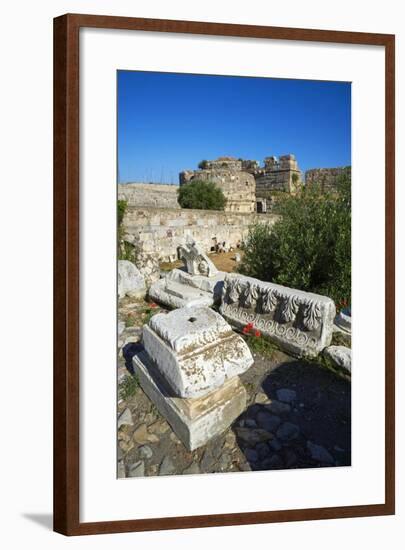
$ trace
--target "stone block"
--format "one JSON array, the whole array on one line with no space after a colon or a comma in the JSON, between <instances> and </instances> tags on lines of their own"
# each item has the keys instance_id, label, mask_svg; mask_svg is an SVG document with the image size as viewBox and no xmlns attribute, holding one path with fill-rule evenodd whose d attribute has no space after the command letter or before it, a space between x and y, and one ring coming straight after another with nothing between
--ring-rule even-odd
<instances>
[{"instance_id":1,"label":"stone block","mask_svg":"<svg viewBox=\"0 0 405 550\"><path fill-rule=\"evenodd\" d=\"M150 321L149 326L145 325L143 329L143 341L145 349L172 390L172 395L185 398L196 398L208 393L219 387L228 379L245 372L253 363L252 355L247 345L241 337L234 332L228 324L219 314L208 308L202 307L177 309L167 314L156 314Z\"/></svg>"},{"instance_id":2,"label":"stone block","mask_svg":"<svg viewBox=\"0 0 405 550\"><path fill-rule=\"evenodd\" d=\"M168 422L177 436L187 449L191 451L205 444L211 439L225 431L246 408L247 398L246 391L238 377L234 377L228 380L219 388L201 397L192 399L184 399L172 396L171 389L154 363L144 351L133 357L134 370L138 376L142 389L155 405L160 413Z\"/></svg>"},{"instance_id":3,"label":"stone block","mask_svg":"<svg viewBox=\"0 0 405 550\"><path fill-rule=\"evenodd\" d=\"M138 268L131 262L126 260L118 260L118 295L120 299L127 295L134 298L139 298L144 297L146 293L145 280Z\"/></svg>"},{"instance_id":4,"label":"stone block","mask_svg":"<svg viewBox=\"0 0 405 550\"><path fill-rule=\"evenodd\" d=\"M302 291L244 276L235 274L227 274L224 283L220 311L227 321L239 329L250 323L254 329L267 336L286 352L297 357L314 357L332 342L333 322L336 312L334 302L328 297Z\"/></svg>"}]
</instances>

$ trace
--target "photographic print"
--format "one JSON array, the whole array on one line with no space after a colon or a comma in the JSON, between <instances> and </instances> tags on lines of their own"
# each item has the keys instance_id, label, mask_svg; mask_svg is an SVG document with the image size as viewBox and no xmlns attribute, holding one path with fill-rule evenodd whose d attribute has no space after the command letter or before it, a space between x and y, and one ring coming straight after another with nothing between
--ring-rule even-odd
<instances>
[{"instance_id":1,"label":"photographic print","mask_svg":"<svg viewBox=\"0 0 405 550\"><path fill-rule=\"evenodd\" d=\"M117 71L117 369L117 474L118 478L225 473L312 468L351 466L351 83L252 77L125 71Z\"/></svg>"}]
</instances>

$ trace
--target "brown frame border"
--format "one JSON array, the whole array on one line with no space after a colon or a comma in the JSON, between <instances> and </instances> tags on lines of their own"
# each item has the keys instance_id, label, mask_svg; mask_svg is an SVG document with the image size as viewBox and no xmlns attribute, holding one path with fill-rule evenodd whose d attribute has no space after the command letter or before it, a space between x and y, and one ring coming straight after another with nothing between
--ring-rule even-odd
<instances>
[{"instance_id":1,"label":"brown frame border","mask_svg":"<svg viewBox=\"0 0 405 550\"><path fill-rule=\"evenodd\" d=\"M395 382L394 358L395 338L395 283L394 216L395 194L394 184L395 154L395 103L394 91L395 35L306 29L135 18L77 14L67 14L54 19L54 312L54 530L65 535L76 535L250 524L383 515L393 515L395 511ZM385 270L386 279L385 390L386 465L385 486L385 503L381 504L227 514L80 523L79 512L79 31L81 27L163 32L355 44L385 46L385 65L386 118L385 129L386 163L385 182L386 202L385 239L386 247Z\"/></svg>"}]
</instances>

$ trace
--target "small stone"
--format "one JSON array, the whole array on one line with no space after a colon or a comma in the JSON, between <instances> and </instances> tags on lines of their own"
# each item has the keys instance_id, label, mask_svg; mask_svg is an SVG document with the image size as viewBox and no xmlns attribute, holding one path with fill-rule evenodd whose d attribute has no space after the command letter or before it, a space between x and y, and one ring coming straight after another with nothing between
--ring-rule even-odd
<instances>
[{"instance_id":1,"label":"small stone","mask_svg":"<svg viewBox=\"0 0 405 550\"><path fill-rule=\"evenodd\" d=\"M159 475L170 475L175 473L176 472L176 468L169 456L165 456L162 461L159 471Z\"/></svg>"},{"instance_id":2,"label":"small stone","mask_svg":"<svg viewBox=\"0 0 405 550\"><path fill-rule=\"evenodd\" d=\"M231 458L229 454L227 453L223 453L220 458L218 464L221 470L225 470L228 469L231 463Z\"/></svg>"},{"instance_id":3,"label":"small stone","mask_svg":"<svg viewBox=\"0 0 405 550\"><path fill-rule=\"evenodd\" d=\"M207 470L211 469L212 465L214 464L215 460L211 453L208 449L206 449L203 456L200 464L203 471L207 471Z\"/></svg>"},{"instance_id":4,"label":"small stone","mask_svg":"<svg viewBox=\"0 0 405 550\"><path fill-rule=\"evenodd\" d=\"M250 428L257 428L257 424L255 420L253 419L247 418L244 423L245 427Z\"/></svg>"},{"instance_id":5,"label":"small stone","mask_svg":"<svg viewBox=\"0 0 405 550\"><path fill-rule=\"evenodd\" d=\"M148 432L146 424L141 424L135 431L133 435L133 438L138 444L143 445L149 442L150 443L155 443L159 441L159 439L155 434L151 434Z\"/></svg>"},{"instance_id":6,"label":"small stone","mask_svg":"<svg viewBox=\"0 0 405 550\"><path fill-rule=\"evenodd\" d=\"M150 459L153 455L153 452L150 446L146 445L142 445L144 446L139 447L139 454L142 458L146 459Z\"/></svg>"},{"instance_id":7,"label":"small stone","mask_svg":"<svg viewBox=\"0 0 405 550\"><path fill-rule=\"evenodd\" d=\"M145 469L144 462L142 461L138 461L129 466L128 473L128 477L143 477L145 474Z\"/></svg>"},{"instance_id":8,"label":"small stone","mask_svg":"<svg viewBox=\"0 0 405 550\"><path fill-rule=\"evenodd\" d=\"M260 459L263 459L267 457L269 453L269 446L265 443L263 442L256 445L255 450L256 450L258 454Z\"/></svg>"},{"instance_id":9,"label":"small stone","mask_svg":"<svg viewBox=\"0 0 405 550\"><path fill-rule=\"evenodd\" d=\"M157 475L158 470L158 466L159 465L153 464L149 466L148 471L148 475L152 476Z\"/></svg>"},{"instance_id":10,"label":"small stone","mask_svg":"<svg viewBox=\"0 0 405 550\"><path fill-rule=\"evenodd\" d=\"M300 431L298 426L294 424L289 422L285 422L278 428L277 433L277 438L278 438L283 441L289 441L294 439L298 437Z\"/></svg>"},{"instance_id":11,"label":"small stone","mask_svg":"<svg viewBox=\"0 0 405 550\"><path fill-rule=\"evenodd\" d=\"M257 450L249 449L249 448L244 451L246 459L250 462L257 462L259 458L259 456L258 452L255 451Z\"/></svg>"},{"instance_id":12,"label":"small stone","mask_svg":"<svg viewBox=\"0 0 405 550\"><path fill-rule=\"evenodd\" d=\"M277 415L289 413L291 409L290 405L276 400L272 400L270 403L265 405L266 410L267 410Z\"/></svg>"},{"instance_id":13,"label":"small stone","mask_svg":"<svg viewBox=\"0 0 405 550\"><path fill-rule=\"evenodd\" d=\"M118 420L118 430L121 426L128 425L132 426L133 424L132 415L130 410L128 407L119 415Z\"/></svg>"},{"instance_id":14,"label":"small stone","mask_svg":"<svg viewBox=\"0 0 405 550\"><path fill-rule=\"evenodd\" d=\"M281 423L281 419L277 416L273 415L266 411L262 411L257 414L257 422L259 426L267 431L272 432L278 428Z\"/></svg>"},{"instance_id":15,"label":"small stone","mask_svg":"<svg viewBox=\"0 0 405 550\"><path fill-rule=\"evenodd\" d=\"M253 446L260 442L267 441L275 437L270 433L262 429L237 428L235 430L237 436L241 441L247 445L251 445Z\"/></svg>"},{"instance_id":16,"label":"small stone","mask_svg":"<svg viewBox=\"0 0 405 550\"><path fill-rule=\"evenodd\" d=\"M270 401L268 397L265 393L261 392L260 392L256 394L255 399L255 403L260 404L265 404L270 402Z\"/></svg>"},{"instance_id":17,"label":"small stone","mask_svg":"<svg viewBox=\"0 0 405 550\"><path fill-rule=\"evenodd\" d=\"M168 431L170 427L168 423L164 420L158 420L148 426L148 430L151 432L155 432L160 434L164 434Z\"/></svg>"},{"instance_id":18,"label":"small stone","mask_svg":"<svg viewBox=\"0 0 405 550\"><path fill-rule=\"evenodd\" d=\"M295 390L287 389L279 389L281 390L277 390L277 399L282 402L287 403L292 403L296 398L296 392Z\"/></svg>"},{"instance_id":19,"label":"small stone","mask_svg":"<svg viewBox=\"0 0 405 550\"><path fill-rule=\"evenodd\" d=\"M279 451L282 447L282 446L279 441L275 438L269 442L269 446L270 446L272 450L277 451Z\"/></svg>"},{"instance_id":20,"label":"small stone","mask_svg":"<svg viewBox=\"0 0 405 550\"><path fill-rule=\"evenodd\" d=\"M236 437L234 433L232 431L228 431L225 437L225 446L229 447L233 447L234 446L236 441Z\"/></svg>"},{"instance_id":21,"label":"small stone","mask_svg":"<svg viewBox=\"0 0 405 550\"><path fill-rule=\"evenodd\" d=\"M282 468L283 466L283 462L281 458L276 454L273 454L272 456L263 460L260 465L262 469L275 469Z\"/></svg>"},{"instance_id":22,"label":"small stone","mask_svg":"<svg viewBox=\"0 0 405 550\"><path fill-rule=\"evenodd\" d=\"M333 364L339 367L343 368L351 373L351 349L347 347L343 346L329 346L323 350L323 354L329 359L331 360Z\"/></svg>"},{"instance_id":23,"label":"small stone","mask_svg":"<svg viewBox=\"0 0 405 550\"><path fill-rule=\"evenodd\" d=\"M178 438L174 432L173 431L170 435L170 439L175 443L177 444L181 444L181 442L179 438Z\"/></svg>"},{"instance_id":24,"label":"small stone","mask_svg":"<svg viewBox=\"0 0 405 550\"><path fill-rule=\"evenodd\" d=\"M183 470L182 474L187 474L185 475L192 474L199 474L200 472L200 468L198 464L199 463L193 462L184 470Z\"/></svg>"},{"instance_id":25,"label":"small stone","mask_svg":"<svg viewBox=\"0 0 405 550\"><path fill-rule=\"evenodd\" d=\"M286 468L290 468L296 465L298 460L296 454L290 450L288 448L285 453L285 462Z\"/></svg>"},{"instance_id":26,"label":"small stone","mask_svg":"<svg viewBox=\"0 0 405 550\"><path fill-rule=\"evenodd\" d=\"M311 458L319 462L332 464L334 463L334 459L327 449L310 441L307 441L307 447L311 455Z\"/></svg>"},{"instance_id":27,"label":"small stone","mask_svg":"<svg viewBox=\"0 0 405 550\"><path fill-rule=\"evenodd\" d=\"M126 476L125 466L123 461L119 461L118 464L117 473L117 477L120 478L125 478Z\"/></svg>"}]
</instances>

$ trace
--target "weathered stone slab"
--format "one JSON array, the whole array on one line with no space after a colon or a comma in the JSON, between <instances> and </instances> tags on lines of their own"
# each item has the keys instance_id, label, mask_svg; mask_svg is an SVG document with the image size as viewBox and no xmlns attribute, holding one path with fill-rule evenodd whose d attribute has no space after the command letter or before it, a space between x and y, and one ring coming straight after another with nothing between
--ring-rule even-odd
<instances>
[{"instance_id":1,"label":"weathered stone slab","mask_svg":"<svg viewBox=\"0 0 405 550\"><path fill-rule=\"evenodd\" d=\"M198 275L194 276L186 272L179 269L173 269L167 276L152 284L149 290L149 296L158 302L163 304L171 308L176 308L198 306L210 306L220 301L225 273L219 271L214 277L207 277Z\"/></svg>"},{"instance_id":2,"label":"weathered stone slab","mask_svg":"<svg viewBox=\"0 0 405 550\"><path fill-rule=\"evenodd\" d=\"M118 260L118 295L120 299L127 295L136 298L144 297L146 293L145 281L139 270L132 262L125 260Z\"/></svg>"},{"instance_id":3,"label":"weathered stone slab","mask_svg":"<svg viewBox=\"0 0 405 550\"><path fill-rule=\"evenodd\" d=\"M341 367L345 369L351 373L351 349L347 347L343 346L329 346L323 351L324 355L332 361L336 366Z\"/></svg>"},{"instance_id":4,"label":"weathered stone slab","mask_svg":"<svg viewBox=\"0 0 405 550\"><path fill-rule=\"evenodd\" d=\"M250 323L254 329L262 332L288 353L298 357L306 356L311 357L315 356L331 343L333 327L333 322L336 312L334 302L327 297L294 289L248 277L235 274L227 274L224 283L220 312L231 324L240 329Z\"/></svg>"},{"instance_id":5,"label":"weathered stone slab","mask_svg":"<svg viewBox=\"0 0 405 550\"><path fill-rule=\"evenodd\" d=\"M134 369L139 378L141 387L155 405L160 413L167 421L187 449L191 451L205 444L211 439L225 431L246 408L247 396L245 389L237 376L226 381L224 385L200 398L186 399L171 396L171 389L154 363L144 351L133 357Z\"/></svg>"},{"instance_id":6,"label":"weathered stone slab","mask_svg":"<svg viewBox=\"0 0 405 550\"><path fill-rule=\"evenodd\" d=\"M195 398L207 394L222 385L226 380L244 372L253 364L253 358L247 345L241 337L234 332L226 321L217 313L209 308L201 307L189 307L175 310L167 314L158 314L151 318L149 326L145 325L143 329L143 341L145 349L170 387L174 396L186 398Z\"/></svg>"}]
</instances>

